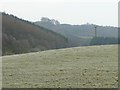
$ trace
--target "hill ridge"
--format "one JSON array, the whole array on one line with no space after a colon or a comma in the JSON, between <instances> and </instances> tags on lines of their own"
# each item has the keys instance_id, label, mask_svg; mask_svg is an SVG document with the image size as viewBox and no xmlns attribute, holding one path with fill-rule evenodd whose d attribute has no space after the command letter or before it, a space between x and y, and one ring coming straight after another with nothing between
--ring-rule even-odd
<instances>
[{"instance_id":1,"label":"hill ridge","mask_svg":"<svg viewBox=\"0 0 120 90\"><path fill-rule=\"evenodd\" d=\"M2 42L3 46L3 55L10 54L15 54L29 52L34 51L49 50L47 49L59 48L66 47L67 42L67 38L66 38L63 36L57 33L39 26L35 25L35 24L28 21L23 20L15 16L4 13L2 13L2 19L3 23L2 26L3 40L2 38L3 44Z\"/></svg>"}]
</instances>

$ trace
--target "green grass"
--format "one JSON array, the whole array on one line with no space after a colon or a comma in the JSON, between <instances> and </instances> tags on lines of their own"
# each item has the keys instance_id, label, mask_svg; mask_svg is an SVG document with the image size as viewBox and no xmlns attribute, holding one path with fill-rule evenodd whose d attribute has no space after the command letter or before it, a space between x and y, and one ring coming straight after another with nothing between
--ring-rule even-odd
<instances>
[{"instance_id":1,"label":"green grass","mask_svg":"<svg viewBox=\"0 0 120 90\"><path fill-rule=\"evenodd\" d=\"M3 87L6 88L59 88L93 88L97 87L102 88L117 88L118 86L118 46L116 45L105 45L103 46L92 46L80 47L64 49L53 50L38 52L18 55L6 56L3 57Z\"/></svg>"}]
</instances>

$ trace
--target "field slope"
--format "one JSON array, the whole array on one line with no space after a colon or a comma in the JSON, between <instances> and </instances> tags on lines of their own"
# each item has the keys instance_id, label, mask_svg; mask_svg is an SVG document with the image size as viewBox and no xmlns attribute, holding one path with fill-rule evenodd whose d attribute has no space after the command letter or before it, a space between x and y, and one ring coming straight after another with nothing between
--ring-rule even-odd
<instances>
[{"instance_id":1,"label":"field slope","mask_svg":"<svg viewBox=\"0 0 120 90\"><path fill-rule=\"evenodd\" d=\"M118 86L118 75L117 77L118 71L118 46L116 45L105 45L103 46L97 46L79 47L63 49L45 51L34 53L25 54L9 56L4 56L3 59L3 87L6 88L59 88L57 87L66 88L82 88L86 87L91 88L97 87L104 88L117 88Z\"/></svg>"}]
</instances>

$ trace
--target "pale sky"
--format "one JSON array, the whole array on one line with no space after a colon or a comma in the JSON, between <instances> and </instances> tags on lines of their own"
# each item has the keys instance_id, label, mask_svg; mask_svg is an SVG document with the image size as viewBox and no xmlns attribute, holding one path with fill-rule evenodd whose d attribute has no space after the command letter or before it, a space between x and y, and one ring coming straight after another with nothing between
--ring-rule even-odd
<instances>
[{"instance_id":1,"label":"pale sky","mask_svg":"<svg viewBox=\"0 0 120 90\"><path fill-rule=\"evenodd\" d=\"M26 20L33 21L40 21L41 17L47 17L51 19L55 19L59 21L62 23L75 24L75 25L79 24L79 25L88 23L93 24L95 24L107 26L118 26L118 0L0 0L0 11L5 12L9 14L12 14L20 18L22 18Z\"/></svg>"}]
</instances>

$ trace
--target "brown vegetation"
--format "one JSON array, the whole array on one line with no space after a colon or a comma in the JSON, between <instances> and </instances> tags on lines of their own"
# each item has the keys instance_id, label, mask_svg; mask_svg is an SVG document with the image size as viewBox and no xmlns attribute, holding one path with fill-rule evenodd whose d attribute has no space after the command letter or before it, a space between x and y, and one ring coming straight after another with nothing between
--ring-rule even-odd
<instances>
[{"instance_id":1,"label":"brown vegetation","mask_svg":"<svg viewBox=\"0 0 120 90\"><path fill-rule=\"evenodd\" d=\"M48 30L42 27L35 25L35 24L28 21L23 20L16 17L12 15L7 15L9 14L2 13L3 24L2 25L3 37L2 42L3 40L3 55L10 54L16 54L29 52L34 51L38 51L52 49L66 47L67 39L61 35L54 32L50 30Z\"/></svg>"}]
</instances>

